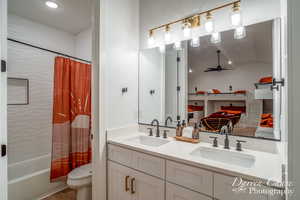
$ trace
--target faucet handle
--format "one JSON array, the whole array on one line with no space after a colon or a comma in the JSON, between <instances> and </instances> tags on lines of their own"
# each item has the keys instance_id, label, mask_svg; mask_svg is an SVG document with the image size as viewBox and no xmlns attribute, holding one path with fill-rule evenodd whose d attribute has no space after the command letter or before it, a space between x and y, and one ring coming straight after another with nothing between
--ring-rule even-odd
<instances>
[{"instance_id":1,"label":"faucet handle","mask_svg":"<svg viewBox=\"0 0 300 200\"><path fill-rule=\"evenodd\" d=\"M236 150L238 151L242 151L242 144L240 143L246 143L246 141L240 140L236 140L237 144L236 142Z\"/></svg>"},{"instance_id":2,"label":"faucet handle","mask_svg":"<svg viewBox=\"0 0 300 200\"><path fill-rule=\"evenodd\" d=\"M163 138L167 139L165 138L167 138L167 133L170 131L168 130L164 130L163 133Z\"/></svg>"},{"instance_id":3,"label":"faucet handle","mask_svg":"<svg viewBox=\"0 0 300 200\"><path fill-rule=\"evenodd\" d=\"M149 131L149 136L153 136L153 128L147 128Z\"/></svg>"},{"instance_id":4,"label":"faucet handle","mask_svg":"<svg viewBox=\"0 0 300 200\"><path fill-rule=\"evenodd\" d=\"M218 137L214 136L210 136L209 138L213 138L214 139L213 142L213 147L218 147Z\"/></svg>"}]
</instances>

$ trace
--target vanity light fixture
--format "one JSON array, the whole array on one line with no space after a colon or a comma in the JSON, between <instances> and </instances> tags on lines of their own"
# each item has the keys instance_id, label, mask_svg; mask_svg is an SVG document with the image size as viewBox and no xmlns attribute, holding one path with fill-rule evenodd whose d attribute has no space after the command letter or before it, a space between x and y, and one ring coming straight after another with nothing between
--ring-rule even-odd
<instances>
[{"instance_id":1,"label":"vanity light fixture","mask_svg":"<svg viewBox=\"0 0 300 200\"><path fill-rule=\"evenodd\" d=\"M49 8L56 9L58 8L58 4L56 2L52 1L46 1L45 3Z\"/></svg>"},{"instance_id":2,"label":"vanity light fixture","mask_svg":"<svg viewBox=\"0 0 300 200\"><path fill-rule=\"evenodd\" d=\"M154 40L153 30L150 30L149 33L148 42L148 44L151 48L155 43L155 38Z\"/></svg>"},{"instance_id":3,"label":"vanity light fixture","mask_svg":"<svg viewBox=\"0 0 300 200\"><path fill-rule=\"evenodd\" d=\"M193 37L191 41L191 46L195 48L200 47L200 38L198 37Z\"/></svg>"},{"instance_id":4,"label":"vanity light fixture","mask_svg":"<svg viewBox=\"0 0 300 200\"><path fill-rule=\"evenodd\" d=\"M204 27L205 25L205 28L206 32L211 33L214 31L214 22L212 16L213 15L209 12L207 12L206 17L206 21Z\"/></svg>"},{"instance_id":5,"label":"vanity light fixture","mask_svg":"<svg viewBox=\"0 0 300 200\"><path fill-rule=\"evenodd\" d=\"M166 25L164 39L165 37L165 42L168 43L171 41L170 25Z\"/></svg>"},{"instance_id":6,"label":"vanity light fixture","mask_svg":"<svg viewBox=\"0 0 300 200\"><path fill-rule=\"evenodd\" d=\"M246 37L246 31L244 26L240 26L236 28L234 32L234 38L237 39L242 39Z\"/></svg>"},{"instance_id":7,"label":"vanity light fixture","mask_svg":"<svg viewBox=\"0 0 300 200\"><path fill-rule=\"evenodd\" d=\"M189 20L185 20L183 24L183 32L184 38L189 38L191 35L191 24L187 21Z\"/></svg>"},{"instance_id":8,"label":"vanity light fixture","mask_svg":"<svg viewBox=\"0 0 300 200\"><path fill-rule=\"evenodd\" d=\"M221 37L219 32L215 32L215 24L212 15L212 13L217 11L228 7L232 7L232 11L230 14L230 18L231 22L235 29L235 34L234 38L239 39L244 38L246 35L245 29L242 25L242 18L240 8L240 4L241 0L236 0L236 1L221 5L217 7L183 18L170 22L166 24L160 25L149 30L149 36L148 41L149 45L153 47L154 45L159 46L157 42L155 41L153 36L154 32L160 29L165 29L164 44L168 44L172 42L170 31L170 26L175 24L182 23L183 38L188 39L192 38L191 45L195 47L200 46L199 32L200 28L200 20L202 15L206 15L206 19L204 27L207 32L212 34L211 42L216 43L221 42ZM179 45L174 43L174 48Z\"/></svg>"},{"instance_id":9,"label":"vanity light fixture","mask_svg":"<svg viewBox=\"0 0 300 200\"><path fill-rule=\"evenodd\" d=\"M181 41L176 41L174 44L174 49L177 50L182 50L181 43Z\"/></svg>"},{"instance_id":10,"label":"vanity light fixture","mask_svg":"<svg viewBox=\"0 0 300 200\"><path fill-rule=\"evenodd\" d=\"M237 27L241 25L242 23L242 18L240 8L240 2L235 2L233 5L232 11L230 15L231 22L234 27Z\"/></svg>"},{"instance_id":11,"label":"vanity light fixture","mask_svg":"<svg viewBox=\"0 0 300 200\"><path fill-rule=\"evenodd\" d=\"M221 42L221 36L219 32L214 32L213 34L212 32L211 39L211 43L216 44Z\"/></svg>"}]
</instances>

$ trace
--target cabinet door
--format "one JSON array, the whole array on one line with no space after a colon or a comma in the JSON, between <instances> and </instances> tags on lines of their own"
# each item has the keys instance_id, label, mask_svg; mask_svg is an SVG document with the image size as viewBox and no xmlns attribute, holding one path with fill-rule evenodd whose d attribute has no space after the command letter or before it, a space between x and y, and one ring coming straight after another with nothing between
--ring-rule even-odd
<instances>
[{"instance_id":1,"label":"cabinet door","mask_svg":"<svg viewBox=\"0 0 300 200\"><path fill-rule=\"evenodd\" d=\"M132 196L130 192L130 178L132 174L132 170L128 168L110 161L108 161L108 200L131 200ZM127 178L128 191L126 191L126 176Z\"/></svg>"},{"instance_id":2,"label":"cabinet door","mask_svg":"<svg viewBox=\"0 0 300 200\"><path fill-rule=\"evenodd\" d=\"M133 176L134 180L130 179L132 189L134 194L133 195L133 200L164 200L164 196L165 186L164 181L158 178L135 171Z\"/></svg>"},{"instance_id":3,"label":"cabinet door","mask_svg":"<svg viewBox=\"0 0 300 200\"><path fill-rule=\"evenodd\" d=\"M249 194L249 190L245 191L245 193L238 193L233 191L233 185L235 178L236 177L232 177L218 174L214 174L214 197L218 199L219 200L269 200L268 195L264 194L253 194L255 193ZM256 189L260 189L258 190L267 189L264 186Z\"/></svg>"},{"instance_id":4,"label":"cabinet door","mask_svg":"<svg viewBox=\"0 0 300 200\"><path fill-rule=\"evenodd\" d=\"M166 200L212 200L212 198L208 197L196 192L192 191L189 190L173 184L167 183L166 186Z\"/></svg>"}]
</instances>

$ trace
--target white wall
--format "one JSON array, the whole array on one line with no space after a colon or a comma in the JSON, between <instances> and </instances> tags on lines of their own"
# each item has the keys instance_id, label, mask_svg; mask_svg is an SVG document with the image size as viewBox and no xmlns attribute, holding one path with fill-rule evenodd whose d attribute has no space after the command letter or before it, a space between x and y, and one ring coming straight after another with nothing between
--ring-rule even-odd
<instances>
[{"instance_id":1,"label":"white wall","mask_svg":"<svg viewBox=\"0 0 300 200\"><path fill-rule=\"evenodd\" d=\"M193 73L189 73L189 93L195 92L194 88L197 87L198 90L208 91L210 89L218 89L224 92L229 92L229 85L232 85L233 91L240 90L246 90L254 94L254 83L259 82L259 79L266 76L272 76L273 68L272 64L259 63L259 62L240 65L233 70L229 71L203 73L207 66L203 65L198 65L199 62L191 60L190 66L193 68Z\"/></svg>"},{"instance_id":2,"label":"white wall","mask_svg":"<svg viewBox=\"0 0 300 200\"><path fill-rule=\"evenodd\" d=\"M300 33L300 28L299 19L300 15L299 11L300 7L300 1L296 0L288 0L288 10L287 15L288 19L288 41L287 45L288 49L288 109L288 171L288 179L293 185L292 189L295 191L292 197L289 198L289 200L298 200L300 196L300 174L299 170L300 166L300 159L299 154L300 148L299 143L300 139L299 128L299 124L300 106L298 105L300 100L299 83L300 79L299 78L300 70L299 66L300 60L299 54L300 48L300 41L299 37Z\"/></svg>"},{"instance_id":3,"label":"white wall","mask_svg":"<svg viewBox=\"0 0 300 200\"><path fill-rule=\"evenodd\" d=\"M222 4L227 3L233 1L227 0L184 0L186 1L178 0L140 0L140 49L147 48L148 30L152 28L169 22L175 20L188 16L192 14L210 9ZM280 0L243 0L242 3L243 21L245 25L247 25L275 18L276 17L280 17ZM224 9L215 13L215 21L216 29L220 31L226 30L230 27L229 14L230 9ZM158 31L157 38L161 39L161 35L162 31ZM173 28L177 30L180 30L181 25ZM178 35L174 35L174 37L181 37ZM202 34L205 31L201 30Z\"/></svg>"},{"instance_id":4,"label":"white wall","mask_svg":"<svg viewBox=\"0 0 300 200\"><path fill-rule=\"evenodd\" d=\"M13 15L8 15L8 37L35 45L57 51L72 55L76 54L75 53L75 38L72 34L47 26Z\"/></svg>"},{"instance_id":5,"label":"white wall","mask_svg":"<svg viewBox=\"0 0 300 200\"><path fill-rule=\"evenodd\" d=\"M90 28L83 31L76 35L75 40L75 55L76 57L90 61L92 60L92 29Z\"/></svg>"},{"instance_id":6,"label":"white wall","mask_svg":"<svg viewBox=\"0 0 300 200\"><path fill-rule=\"evenodd\" d=\"M120 127L137 122L138 112L138 60L139 38L139 0L111 0L104 2L105 12L104 36L104 42L103 46L105 55L105 79L106 113L105 117L106 125L106 129ZM121 91L123 87L128 87L128 92L123 95Z\"/></svg>"}]
</instances>

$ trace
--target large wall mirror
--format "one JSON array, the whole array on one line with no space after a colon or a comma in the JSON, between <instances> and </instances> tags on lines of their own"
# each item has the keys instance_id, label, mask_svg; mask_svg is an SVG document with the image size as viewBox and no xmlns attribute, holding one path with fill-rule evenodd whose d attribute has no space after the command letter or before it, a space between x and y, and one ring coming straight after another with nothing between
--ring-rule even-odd
<instances>
[{"instance_id":1,"label":"large wall mirror","mask_svg":"<svg viewBox=\"0 0 300 200\"><path fill-rule=\"evenodd\" d=\"M246 26L246 37L239 39L234 39L234 30L221 32L221 42L213 43L210 35L200 37L200 46L194 47L190 45L191 41L184 41L182 50L175 50L171 44L166 47L165 52L161 52L158 48L142 50L140 54L139 89L139 124L150 124L153 119L158 119L163 126L175 127L178 120L185 120L189 126L198 125L203 132L222 134L222 128L226 127L230 129L229 134L236 136L242 136L276 140L280 140L279 122L280 108L280 88L273 87L273 79L280 76L280 20L277 19Z\"/></svg>"}]
</instances>

